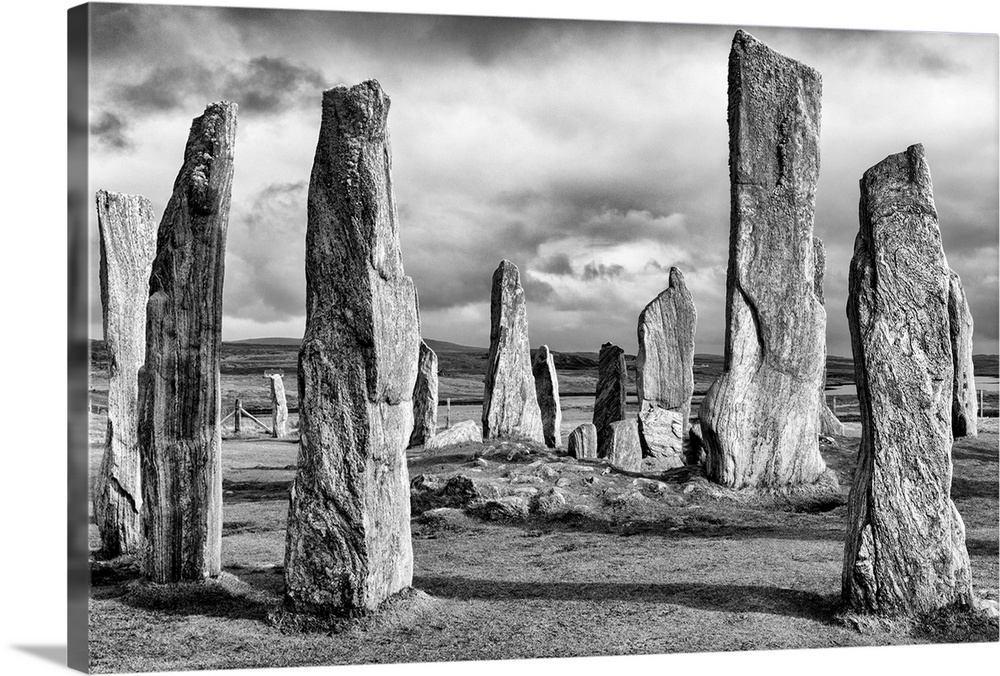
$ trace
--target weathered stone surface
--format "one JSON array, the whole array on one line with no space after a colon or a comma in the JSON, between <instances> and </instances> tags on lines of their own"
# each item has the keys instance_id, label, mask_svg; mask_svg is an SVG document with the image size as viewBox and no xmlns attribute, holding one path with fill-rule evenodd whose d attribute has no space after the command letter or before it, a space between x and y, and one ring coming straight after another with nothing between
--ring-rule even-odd
<instances>
[{"instance_id":1,"label":"weathered stone surface","mask_svg":"<svg viewBox=\"0 0 1000 676\"><path fill-rule=\"evenodd\" d=\"M826 352L824 339L823 374L820 385L818 413L819 434L825 436L838 435L843 436L845 432L843 425L826 403ZM814 292L819 303L825 305L824 284L826 265L825 247L821 239L813 236L814 258L815 263L814 272Z\"/></svg>"},{"instance_id":2,"label":"weathered stone surface","mask_svg":"<svg viewBox=\"0 0 1000 676\"><path fill-rule=\"evenodd\" d=\"M590 423L583 423L574 429L570 434L567 440L567 449L570 456L580 459L592 459L597 458L598 446L596 426Z\"/></svg>"},{"instance_id":3,"label":"weathered stone surface","mask_svg":"<svg viewBox=\"0 0 1000 676\"><path fill-rule=\"evenodd\" d=\"M140 511L142 505L140 459L137 441L138 419L138 372L145 359L146 305L149 294L149 278L156 247L156 225L149 200L140 196L100 191L95 195L100 239L100 282L103 330L108 357L108 400L107 433L101 465L92 490L95 521L101 534L103 554L109 558L128 553L138 553L142 542Z\"/></svg>"},{"instance_id":4,"label":"weathered stone surface","mask_svg":"<svg viewBox=\"0 0 1000 676\"><path fill-rule=\"evenodd\" d=\"M850 268L848 314L862 422L862 437L848 508L848 524L842 583L842 600L857 612L893 615L920 613L955 604L969 605L973 602L963 522L950 497L952 432L951 419L953 366L948 317L949 273L942 247L929 170L921 146L916 144L868 169L861 180L860 227Z\"/></svg>"},{"instance_id":5,"label":"weathered stone surface","mask_svg":"<svg viewBox=\"0 0 1000 676\"><path fill-rule=\"evenodd\" d=\"M814 197L819 168L819 138L821 77L815 70L778 54L740 29L734 37L729 63L729 103L731 210L730 257L727 278L727 319L724 371L708 390L699 413L706 450L706 474L714 481L730 487L790 485L815 482L826 469L819 451L817 409L823 369L826 313L814 292L815 272L813 237Z\"/></svg>"},{"instance_id":6,"label":"weathered stone surface","mask_svg":"<svg viewBox=\"0 0 1000 676\"><path fill-rule=\"evenodd\" d=\"M537 401L531 362L524 293L520 283L518 268L509 261L503 259L494 273L492 280L491 303L491 329L482 418L483 439L501 438L522 439L544 443L541 415Z\"/></svg>"},{"instance_id":7,"label":"weathered stone surface","mask_svg":"<svg viewBox=\"0 0 1000 676\"><path fill-rule=\"evenodd\" d=\"M599 448L603 446L607 431L611 423L625 419L626 413L627 372L624 351L619 347L610 343L604 343L599 353L598 376L593 417L593 423L597 430Z\"/></svg>"},{"instance_id":8,"label":"weathered stone surface","mask_svg":"<svg viewBox=\"0 0 1000 676\"><path fill-rule=\"evenodd\" d=\"M288 436L288 411L285 391L281 374L267 374L265 377L269 380L272 408L272 435L276 438L283 438Z\"/></svg>"},{"instance_id":9,"label":"weathered stone surface","mask_svg":"<svg viewBox=\"0 0 1000 676\"><path fill-rule=\"evenodd\" d=\"M607 433L600 444L599 449L599 456L613 466L626 471L639 471L641 467L642 454L637 421L632 419L613 422L607 428Z\"/></svg>"},{"instance_id":10,"label":"weathered stone surface","mask_svg":"<svg viewBox=\"0 0 1000 676\"><path fill-rule=\"evenodd\" d=\"M639 404L639 431L644 455L673 462L682 458L689 424L691 400L694 386L693 370L694 340L697 317L692 297L686 286L682 272L677 267L671 267L668 287L646 306L640 314L637 327L638 347L636 362L636 379Z\"/></svg>"},{"instance_id":11,"label":"weathered stone surface","mask_svg":"<svg viewBox=\"0 0 1000 676\"><path fill-rule=\"evenodd\" d=\"M157 232L157 250L151 272L147 308L146 359L139 375L140 407L139 440L142 469L142 521L147 544L143 572L158 583L218 576L221 571L222 502L220 399L220 359L225 246L230 207L237 105L224 102L209 105L203 115L193 121L180 170Z\"/></svg>"},{"instance_id":12,"label":"weathered stone surface","mask_svg":"<svg viewBox=\"0 0 1000 676\"><path fill-rule=\"evenodd\" d=\"M561 424L562 418L559 394L558 379L552 355L547 345L542 345L537 351L533 361L532 367L535 384L536 396L541 414L543 435L546 446L556 448L561 446Z\"/></svg>"},{"instance_id":13,"label":"weathered stone surface","mask_svg":"<svg viewBox=\"0 0 1000 676\"><path fill-rule=\"evenodd\" d=\"M434 450L465 443L483 443L483 438L480 427L475 421L468 420L457 423L446 429L438 432L433 437L426 441L424 446L425 450Z\"/></svg>"},{"instance_id":14,"label":"weathered stone surface","mask_svg":"<svg viewBox=\"0 0 1000 676\"><path fill-rule=\"evenodd\" d=\"M437 426L438 392L438 359L436 354L422 339L420 344L417 376L412 399L413 403L414 425L409 441L409 447L424 445L435 435Z\"/></svg>"},{"instance_id":15,"label":"weathered stone surface","mask_svg":"<svg viewBox=\"0 0 1000 676\"><path fill-rule=\"evenodd\" d=\"M384 600L412 583L409 485L405 451L413 426L412 396L417 375L420 336L415 286L404 273L391 177L391 157L387 120L390 101L375 80L349 87L340 85L324 92L320 133L309 187L306 244L307 313L305 333L299 356L300 447L297 473L291 491L285 554L285 610L327 617L374 609Z\"/></svg>"},{"instance_id":16,"label":"weathered stone surface","mask_svg":"<svg viewBox=\"0 0 1000 676\"><path fill-rule=\"evenodd\" d=\"M973 337L974 323L959 275L953 270L949 270L949 286L948 309L954 373L953 383L952 428L954 437L978 436L978 410L973 361Z\"/></svg>"}]
</instances>

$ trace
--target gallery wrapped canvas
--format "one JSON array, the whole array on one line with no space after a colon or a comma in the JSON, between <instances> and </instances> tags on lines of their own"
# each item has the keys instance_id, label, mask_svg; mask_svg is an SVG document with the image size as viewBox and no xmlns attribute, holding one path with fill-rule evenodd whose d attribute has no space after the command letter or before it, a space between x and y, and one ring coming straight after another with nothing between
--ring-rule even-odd
<instances>
[{"instance_id":1,"label":"gallery wrapped canvas","mask_svg":"<svg viewBox=\"0 0 1000 676\"><path fill-rule=\"evenodd\" d=\"M998 641L998 35L698 23L90 2L68 11L70 120L69 666L106 673L652 655Z\"/></svg>"}]
</instances>

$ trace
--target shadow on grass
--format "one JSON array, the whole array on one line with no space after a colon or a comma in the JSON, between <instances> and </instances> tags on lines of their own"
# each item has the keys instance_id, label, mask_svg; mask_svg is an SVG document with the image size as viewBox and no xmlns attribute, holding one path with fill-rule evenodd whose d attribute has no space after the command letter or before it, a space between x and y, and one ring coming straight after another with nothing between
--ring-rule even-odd
<instances>
[{"instance_id":1,"label":"shadow on grass","mask_svg":"<svg viewBox=\"0 0 1000 676\"><path fill-rule=\"evenodd\" d=\"M969 479L958 476L952 476L951 496L953 500L957 499L977 497L997 499L998 483L996 479L988 480L979 480Z\"/></svg>"},{"instance_id":2,"label":"shadow on grass","mask_svg":"<svg viewBox=\"0 0 1000 676\"><path fill-rule=\"evenodd\" d=\"M223 503L232 503L255 502L271 500L288 500L292 480L274 481L233 481L223 479Z\"/></svg>"},{"instance_id":3,"label":"shadow on grass","mask_svg":"<svg viewBox=\"0 0 1000 676\"><path fill-rule=\"evenodd\" d=\"M67 647L64 643L63 645L12 645L13 648L20 651L34 656L45 661L50 662L65 668L67 661Z\"/></svg>"},{"instance_id":4,"label":"shadow on grass","mask_svg":"<svg viewBox=\"0 0 1000 676\"><path fill-rule=\"evenodd\" d=\"M831 625L836 623L834 615L839 606L839 595L827 596L791 589L750 585L720 585L685 583L663 584L584 583L562 582L522 582L474 579L460 577L414 576L413 586L434 596L463 600L485 600L489 601L522 600L641 602L681 605L698 610L721 611L740 613L762 613L807 619Z\"/></svg>"},{"instance_id":5,"label":"shadow on grass","mask_svg":"<svg viewBox=\"0 0 1000 676\"><path fill-rule=\"evenodd\" d=\"M201 581L161 584L151 583L142 576L136 564L122 561L116 563L91 566L91 598L98 601L112 599L137 609L168 615L215 617L264 621L277 602L261 593L272 589L274 585L262 585L260 580L246 581L226 571L217 578Z\"/></svg>"},{"instance_id":6,"label":"shadow on grass","mask_svg":"<svg viewBox=\"0 0 1000 676\"><path fill-rule=\"evenodd\" d=\"M977 538L966 538L966 544L967 550L970 555L990 556L995 557L1000 555L1000 543L996 540L988 540Z\"/></svg>"},{"instance_id":7,"label":"shadow on grass","mask_svg":"<svg viewBox=\"0 0 1000 676\"><path fill-rule=\"evenodd\" d=\"M1000 461L996 446L988 446L973 442L965 442L957 441L953 447L952 452L952 459L958 461L964 461L969 460L982 462L996 464Z\"/></svg>"}]
</instances>

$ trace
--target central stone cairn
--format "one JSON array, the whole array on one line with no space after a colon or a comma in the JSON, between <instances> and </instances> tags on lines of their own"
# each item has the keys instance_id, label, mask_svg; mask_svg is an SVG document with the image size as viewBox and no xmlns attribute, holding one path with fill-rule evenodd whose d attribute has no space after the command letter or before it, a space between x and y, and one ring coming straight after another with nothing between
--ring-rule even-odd
<instances>
[{"instance_id":1,"label":"central stone cairn","mask_svg":"<svg viewBox=\"0 0 1000 676\"><path fill-rule=\"evenodd\" d=\"M952 430L951 425L953 358L949 332L949 271L942 248L929 171L921 145L914 145L867 170L861 181L860 228L850 269L848 311L862 424L862 437L848 505L848 523L842 582L842 600L856 612L886 615L910 615L955 605L968 606L974 602L963 521L950 497Z\"/></svg>"},{"instance_id":2,"label":"central stone cairn","mask_svg":"<svg viewBox=\"0 0 1000 676\"><path fill-rule=\"evenodd\" d=\"M712 384L699 410L706 455L706 474L714 481L732 488L791 485L816 482L826 469L818 444L818 407L824 367L826 313L814 292L815 259L813 240L814 195L818 176L821 79L817 71L778 54L740 29L734 37L729 62L729 107L731 206L730 258L727 279L727 323L723 374Z\"/></svg>"},{"instance_id":3,"label":"central stone cairn","mask_svg":"<svg viewBox=\"0 0 1000 676\"><path fill-rule=\"evenodd\" d=\"M416 292L412 280L404 274L390 170L391 162L387 118L390 101L377 82L370 80L352 87L338 86L323 93L321 128L309 187L306 244L307 320L298 366L300 444L298 470L291 491L285 554L285 611L331 618L373 610L390 596L410 586L412 578L409 489L405 451L413 425L412 396L417 375L420 338Z\"/></svg>"},{"instance_id":4,"label":"central stone cairn","mask_svg":"<svg viewBox=\"0 0 1000 676\"><path fill-rule=\"evenodd\" d=\"M485 382L482 418L482 433L484 439L500 438L528 440L541 444L545 443L539 406L537 400L529 346L524 293L519 280L518 268L510 261L502 260L492 277L490 344Z\"/></svg>"},{"instance_id":5,"label":"central stone cairn","mask_svg":"<svg viewBox=\"0 0 1000 676\"><path fill-rule=\"evenodd\" d=\"M636 361L636 381L639 404L638 428L643 454L651 460L656 468L667 469L683 465L689 425L691 401L694 387L693 367L694 351L694 339L697 317L692 297L686 286L682 272L677 267L670 267L668 287L643 309L638 320L638 351Z\"/></svg>"},{"instance_id":6,"label":"central stone cairn","mask_svg":"<svg viewBox=\"0 0 1000 676\"><path fill-rule=\"evenodd\" d=\"M182 165L159 225L156 253L149 282L145 363L139 373L139 443L142 472L142 521L147 544L142 572L157 583L217 577L221 571L222 487L220 405L220 363L225 247L230 208L237 105L223 101L211 105L192 123Z\"/></svg>"}]
</instances>

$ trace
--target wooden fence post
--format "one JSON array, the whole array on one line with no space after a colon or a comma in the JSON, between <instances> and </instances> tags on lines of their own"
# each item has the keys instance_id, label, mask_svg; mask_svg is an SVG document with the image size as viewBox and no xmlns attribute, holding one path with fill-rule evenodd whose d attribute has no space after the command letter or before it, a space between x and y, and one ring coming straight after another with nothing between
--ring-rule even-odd
<instances>
[{"instance_id":1,"label":"wooden fence post","mask_svg":"<svg viewBox=\"0 0 1000 676\"><path fill-rule=\"evenodd\" d=\"M241 401L238 397L235 401L234 430L234 434L239 434L241 430L242 410Z\"/></svg>"},{"instance_id":2,"label":"wooden fence post","mask_svg":"<svg viewBox=\"0 0 1000 676\"><path fill-rule=\"evenodd\" d=\"M450 398L447 398L446 403L447 401L446 418L446 429L450 428L451 424L451 409Z\"/></svg>"}]
</instances>

